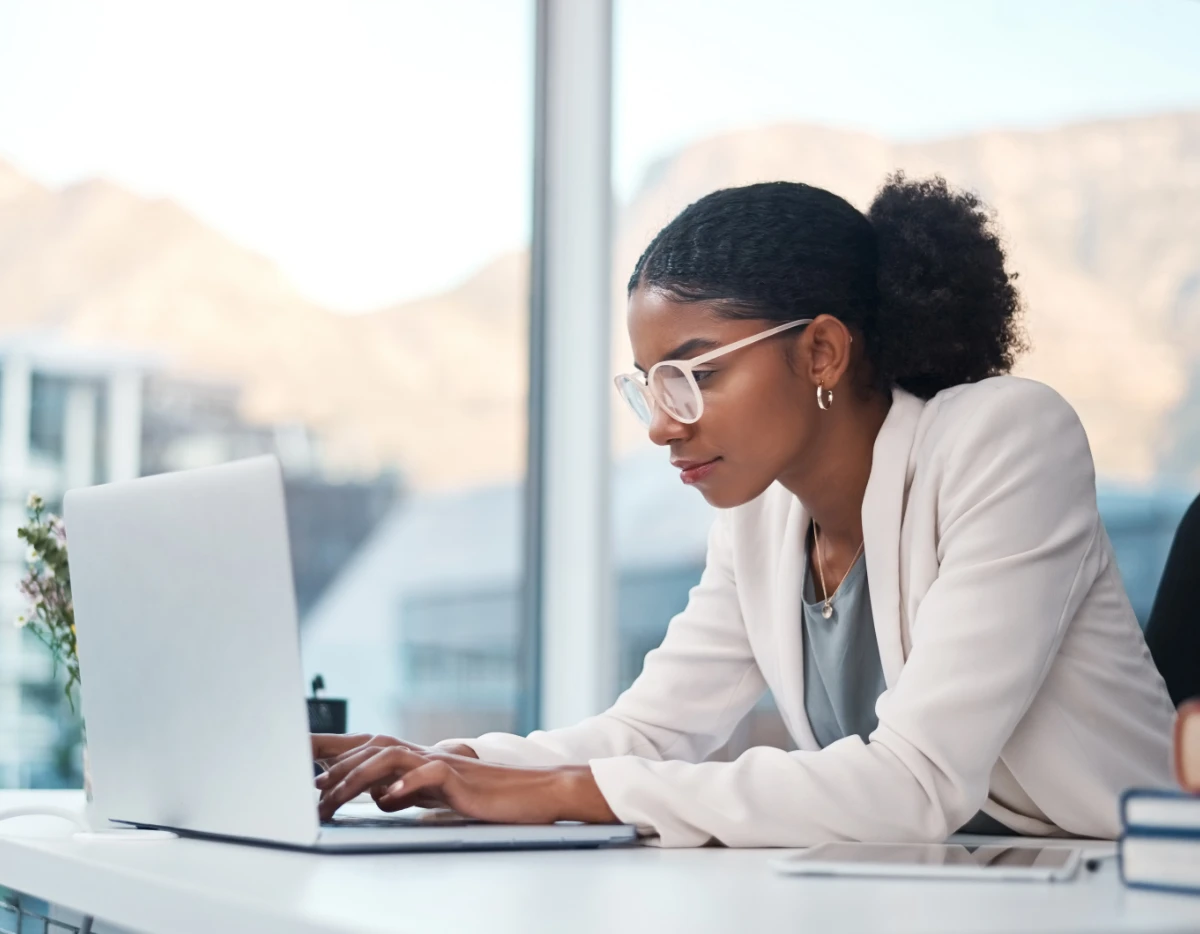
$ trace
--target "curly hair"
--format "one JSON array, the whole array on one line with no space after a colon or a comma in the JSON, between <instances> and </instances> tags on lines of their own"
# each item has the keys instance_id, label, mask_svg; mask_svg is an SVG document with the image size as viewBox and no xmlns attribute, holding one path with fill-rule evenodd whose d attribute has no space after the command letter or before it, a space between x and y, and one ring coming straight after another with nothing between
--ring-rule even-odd
<instances>
[{"instance_id":1,"label":"curly hair","mask_svg":"<svg viewBox=\"0 0 1200 934\"><path fill-rule=\"evenodd\" d=\"M799 183L773 182L717 191L693 203L658 233L637 262L627 288L655 288L684 303L710 303L721 316L782 322L825 313L862 332L874 382L881 388L896 385L925 399L948 387L1006 373L1026 345L1020 325L1021 302L990 213L975 194L951 189L942 177L910 181L899 171L888 177L865 215L843 199L823 189Z\"/></svg>"}]
</instances>

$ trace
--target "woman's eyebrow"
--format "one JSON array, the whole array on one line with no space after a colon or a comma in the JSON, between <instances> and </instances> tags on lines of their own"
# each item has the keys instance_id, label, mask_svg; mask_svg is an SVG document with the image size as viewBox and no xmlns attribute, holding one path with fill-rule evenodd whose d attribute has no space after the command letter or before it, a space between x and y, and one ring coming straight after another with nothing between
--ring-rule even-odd
<instances>
[{"instance_id":1,"label":"woman's eyebrow","mask_svg":"<svg viewBox=\"0 0 1200 934\"><path fill-rule=\"evenodd\" d=\"M690 355L698 352L716 348L720 345L718 341L705 338L692 338L679 345L664 356L662 360L679 359L685 359ZM639 372L646 373L646 369L635 361L634 366Z\"/></svg>"}]
</instances>

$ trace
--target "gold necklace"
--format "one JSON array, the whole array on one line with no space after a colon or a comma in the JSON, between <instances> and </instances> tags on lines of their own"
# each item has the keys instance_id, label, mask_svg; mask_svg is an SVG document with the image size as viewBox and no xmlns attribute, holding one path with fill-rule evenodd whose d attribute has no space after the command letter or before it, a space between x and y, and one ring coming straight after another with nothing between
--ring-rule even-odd
<instances>
[{"instance_id":1,"label":"gold necklace","mask_svg":"<svg viewBox=\"0 0 1200 934\"><path fill-rule=\"evenodd\" d=\"M824 601L822 611L823 618L828 619L832 617L833 612L832 599L840 589L841 585L849 574L849 570L838 584L833 594L827 594L823 566L823 550L820 543L818 529L814 520L812 524L814 538L817 549L818 567ZM860 544L854 555L850 566L852 570L865 543L865 538Z\"/></svg>"}]
</instances>

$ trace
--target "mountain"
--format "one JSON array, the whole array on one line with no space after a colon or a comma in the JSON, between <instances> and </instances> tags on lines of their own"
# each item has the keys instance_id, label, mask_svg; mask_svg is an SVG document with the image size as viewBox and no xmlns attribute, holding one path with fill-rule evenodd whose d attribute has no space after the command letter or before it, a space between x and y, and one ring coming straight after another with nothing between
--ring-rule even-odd
<instances>
[{"instance_id":1,"label":"mountain","mask_svg":"<svg viewBox=\"0 0 1200 934\"><path fill-rule=\"evenodd\" d=\"M0 329L53 328L82 339L100 338L167 352L180 370L240 383L247 417L265 421L304 421L318 431L333 470L367 474L386 462L400 465L417 488L448 488L518 476L524 453L527 257L516 253L498 257L457 288L443 294L350 318L303 300L268 260L227 241L169 200L142 198L100 179L51 191L0 162ZM614 256L613 350L616 368L626 368L629 354L623 325L624 280L645 243L683 206L712 189L770 179L800 180L830 188L864 209L888 172L903 168L912 176L939 172L954 184L975 189L995 208L1028 307L1027 324L1033 347L1017 371L1050 382L1072 401L1084 420L1102 473L1135 482L1163 474L1200 478L1200 116L1198 112L1083 123L1044 131L999 131L930 142L898 144L861 133L798 124L751 128L702 140L661 161L618 217ZM619 449L646 444L636 423L618 413L613 428Z\"/></svg>"},{"instance_id":2,"label":"mountain","mask_svg":"<svg viewBox=\"0 0 1200 934\"><path fill-rule=\"evenodd\" d=\"M616 253L618 269L630 270L641 248L659 227L687 204L714 188L778 179L804 181L831 189L864 209L888 172L903 168L913 177L939 172L955 185L977 190L996 211L1026 305L1032 349L1016 371L1050 383L1066 395L1081 413L1103 473L1137 481L1161 472L1196 475L1200 460L1200 355L1200 112L1088 123L1035 132L993 132L927 143L897 144L862 134L796 125L774 126L731 133L698 142L664 163L634 199L622 222Z\"/></svg>"},{"instance_id":3,"label":"mountain","mask_svg":"<svg viewBox=\"0 0 1200 934\"><path fill-rule=\"evenodd\" d=\"M0 330L53 329L80 341L101 340L165 352L180 374L232 381L242 386L245 415L254 421L302 421L316 429L333 472L367 475L386 463L401 464L417 486L482 482L518 465L524 445L522 434L525 355L518 296L526 291L524 257L501 257L455 292L387 312L359 317L338 315L301 298L268 260L229 242L168 199L144 199L99 179L52 192L0 163ZM505 314L480 292L501 295L508 308Z\"/></svg>"}]
</instances>

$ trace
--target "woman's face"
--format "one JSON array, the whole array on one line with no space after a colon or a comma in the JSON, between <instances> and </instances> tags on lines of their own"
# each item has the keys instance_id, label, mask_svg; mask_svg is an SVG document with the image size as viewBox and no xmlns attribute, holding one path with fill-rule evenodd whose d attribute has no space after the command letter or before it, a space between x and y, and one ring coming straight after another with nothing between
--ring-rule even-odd
<instances>
[{"instance_id":1,"label":"woman's face","mask_svg":"<svg viewBox=\"0 0 1200 934\"><path fill-rule=\"evenodd\" d=\"M671 464L681 470L681 480L696 487L710 504L724 509L752 501L780 476L801 471L815 454L812 449L820 427L816 400L810 327L795 328L718 358L693 370L703 396L703 414L695 424L682 424L655 405L649 431L651 441L670 448ZM722 319L705 303L679 303L655 289L636 289L629 299L628 325L636 366L644 373L663 359L688 359L772 328L776 322Z\"/></svg>"}]
</instances>

